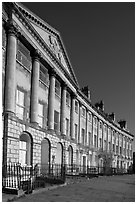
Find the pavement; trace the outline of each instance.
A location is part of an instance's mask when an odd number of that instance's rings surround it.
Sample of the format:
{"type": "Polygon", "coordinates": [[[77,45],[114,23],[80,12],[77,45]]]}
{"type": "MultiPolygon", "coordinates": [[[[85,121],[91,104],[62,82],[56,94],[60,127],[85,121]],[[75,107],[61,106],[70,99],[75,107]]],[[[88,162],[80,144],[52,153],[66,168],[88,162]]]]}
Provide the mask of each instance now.
{"type": "Polygon", "coordinates": [[[15,199],[15,202],[135,202],[135,175],[120,175],[118,176],[106,176],[95,178],[90,179],[88,180],[71,183],[68,185],[62,185],[61,187],[57,186],[58,187],[52,186],[52,188],[46,189],[41,189],[38,191],[33,192],[33,194],[26,195],[22,197],[15,199]]]}

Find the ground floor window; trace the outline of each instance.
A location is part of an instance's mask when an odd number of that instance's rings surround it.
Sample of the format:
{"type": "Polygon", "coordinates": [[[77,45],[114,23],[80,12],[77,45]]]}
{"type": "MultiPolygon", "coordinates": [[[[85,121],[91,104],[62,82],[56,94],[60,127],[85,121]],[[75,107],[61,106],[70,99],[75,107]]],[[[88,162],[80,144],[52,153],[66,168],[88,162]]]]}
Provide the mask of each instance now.
{"type": "Polygon", "coordinates": [[[24,166],[25,165],[31,165],[31,156],[32,144],[30,135],[26,134],[28,133],[24,133],[20,136],[19,147],[19,163],[24,166]]]}

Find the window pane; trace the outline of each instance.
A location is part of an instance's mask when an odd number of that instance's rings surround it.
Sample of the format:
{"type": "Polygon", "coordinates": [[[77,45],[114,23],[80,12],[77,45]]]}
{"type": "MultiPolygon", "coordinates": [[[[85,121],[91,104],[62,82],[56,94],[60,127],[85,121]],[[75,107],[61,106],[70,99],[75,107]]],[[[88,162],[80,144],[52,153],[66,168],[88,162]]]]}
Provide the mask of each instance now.
{"type": "Polygon", "coordinates": [[[75,124],[75,138],[77,138],[77,124],[75,124]]]}
{"type": "Polygon", "coordinates": [[[68,137],[69,133],[69,119],[66,118],[66,134],[68,137]]]}
{"type": "Polygon", "coordinates": [[[19,143],[20,147],[20,149],[22,149],[26,150],[27,145],[25,144],[28,144],[24,141],[20,141],[19,143]]]}
{"type": "Polygon", "coordinates": [[[21,165],[25,165],[26,163],[26,151],[22,150],[20,150],[19,153],[19,163],[21,163],[21,165]]]}
{"type": "Polygon", "coordinates": [[[59,112],[55,111],[54,112],[54,130],[59,130],[59,112]]]}
{"type": "Polygon", "coordinates": [[[18,107],[20,106],[16,105],[16,112],[17,116],[21,119],[23,119],[24,113],[24,108],[22,107],[18,107]]]}
{"type": "Polygon", "coordinates": [[[17,104],[24,106],[24,92],[17,90],[17,96],[16,100],[17,104]]]}
{"type": "Polygon", "coordinates": [[[55,92],[59,97],[60,95],[60,84],[56,79],[55,86],[55,92]]]}
{"type": "Polygon", "coordinates": [[[66,96],[66,105],[70,106],[70,95],[67,91],[66,96]]]}
{"type": "Polygon", "coordinates": [[[78,113],[78,103],[79,102],[75,101],[75,112],[78,113]]]}
{"type": "Polygon", "coordinates": [[[40,64],[40,80],[44,82],[44,83],[48,85],[49,79],[48,72],[46,68],[45,69],[44,65],[40,64]]]}

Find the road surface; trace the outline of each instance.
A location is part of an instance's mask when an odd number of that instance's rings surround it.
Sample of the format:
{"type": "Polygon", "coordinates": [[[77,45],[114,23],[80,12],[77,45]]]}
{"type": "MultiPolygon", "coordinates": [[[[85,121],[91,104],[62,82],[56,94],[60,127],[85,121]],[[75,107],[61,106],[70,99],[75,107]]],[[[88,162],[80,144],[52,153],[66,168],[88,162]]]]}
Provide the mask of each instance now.
{"type": "Polygon", "coordinates": [[[94,178],[84,181],[78,183],[70,184],[66,186],[57,188],[52,190],[46,191],[39,193],[27,195],[24,197],[20,198],[15,202],[135,202],[135,176],[133,175],[124,175],[122,176],[106,176],[102,177],[94,178]]]}

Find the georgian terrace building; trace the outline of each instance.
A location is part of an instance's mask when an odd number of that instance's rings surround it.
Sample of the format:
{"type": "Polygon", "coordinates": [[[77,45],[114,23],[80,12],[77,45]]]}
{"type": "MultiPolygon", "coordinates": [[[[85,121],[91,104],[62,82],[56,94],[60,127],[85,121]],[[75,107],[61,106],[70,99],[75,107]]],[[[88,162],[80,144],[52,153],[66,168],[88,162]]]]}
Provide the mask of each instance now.
{"type": "Polygon", "coordinates": [[[45,165],[54,162],[58,164],[69,164],[88,165],[93,166],[102,165],[101,160],[98,159],[98,152],[101,150],[113,153],[113,167],[118,167],[127,168],[132,162],[132,147],[133,135],[127,130],[125,121],[115,122],[115,114],[105,114],[103,101],[93,106],[90,99],[90,92],[87,87],[80,89],[79,85],[68,57],[59,32],[57,31],[29,10],[19,3],[3,3],[2,24],[2,48],[3,56],[2,79],[3,109],[3,163],[21,163],[21,165],[36,165],[34,164],[45,165]]]}

